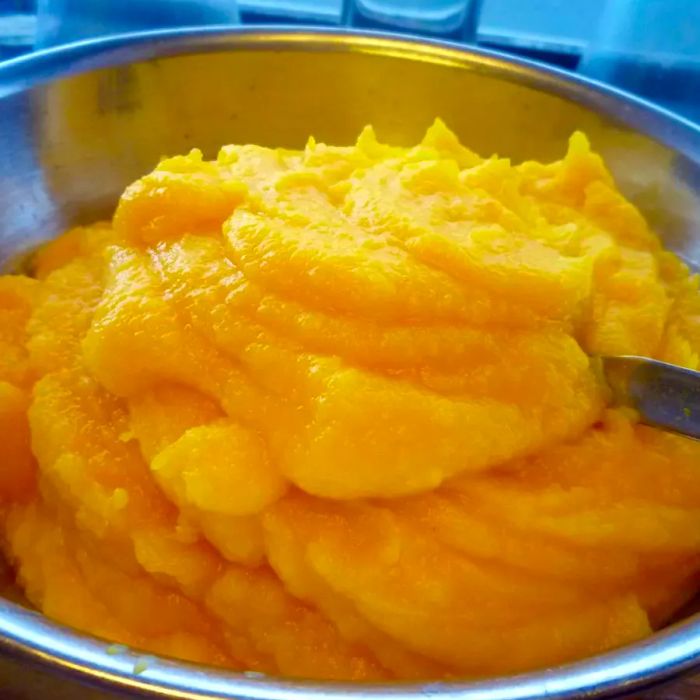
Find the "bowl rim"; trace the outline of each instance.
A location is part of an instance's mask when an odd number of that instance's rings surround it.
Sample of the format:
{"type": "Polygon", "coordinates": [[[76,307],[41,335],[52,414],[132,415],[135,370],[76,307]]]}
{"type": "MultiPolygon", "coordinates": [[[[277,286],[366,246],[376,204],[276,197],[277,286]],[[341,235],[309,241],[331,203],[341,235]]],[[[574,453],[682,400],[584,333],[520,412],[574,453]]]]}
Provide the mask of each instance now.
{"type": "MultiPolygon", "coordinates": [[[[426,696],[440,696],[441,700],[519,700],[581,698],[600,698],[639,690],[679,676],[700,665],[700,615],[673,625],[639,642],[577,662],[538,671],[477,681],[401,682],[378,684],[292,680],[208,668],[137,652],[70,629],[20,605],[0,598],[0,652],[20,661],[102,689],[162,698],[265,700],[359,700],[425,700],[426,696]]],[[[646,135],[695,161],[700,162],[700,127],[682,117],[618,89],[534,61],[444,41],[390,33],[298,26],[254,26],[186,28],[132,33],[82,41],[0,63],[0,99],[48,82],[80,73],[137,62],[196,53],[244,50],[335,51],[373,54],[475,70],[572,100],[646,135]]]]}

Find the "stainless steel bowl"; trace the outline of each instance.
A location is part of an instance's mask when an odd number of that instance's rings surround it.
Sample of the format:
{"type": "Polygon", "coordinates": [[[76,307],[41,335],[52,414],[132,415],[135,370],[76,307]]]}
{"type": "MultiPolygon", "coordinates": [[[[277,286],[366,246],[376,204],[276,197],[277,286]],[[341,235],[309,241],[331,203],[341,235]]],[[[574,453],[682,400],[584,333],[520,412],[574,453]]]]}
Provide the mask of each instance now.
{"type": "MultiPolygon", "coordinates": [[[[552,69],[446,44],[367,34],[309,30],[225,30],[216,29],[135,35],[78,44],[0,66],[0,259],[6,263],[70,224],[108,216],[123,186],[153,166],[158,157],[200,146],[211,156],[222,143],[243,142],[300,147],[311,132],[321,141],[349,143],[365,123],[374,123],[381,138],[401,143],[415,141],[436,115],[443,117],[470,146],[483,153],[499,152],[515,158],[554,158],[562,153],[568,136],[574,129],[584,129],[610,164],[623,190],[642,210],[671,247],[695,265],[700,261],[700,131],[689,123],[624,94],[552,69]]],[[[144,665],[135,651],[111,655],[105,642],[76,633],[8,600],[0,599],[0,696],[20,699],[129,697],[354,700],[391,699],[494,700],[541,698],[606,697],[628,693],[680,676],[700,664],[700,619],[691,617],[638,644],[585,661],[529,674],[480,682],[368,685],[322,683],[253,678],[150,657],[144,665]]]]}

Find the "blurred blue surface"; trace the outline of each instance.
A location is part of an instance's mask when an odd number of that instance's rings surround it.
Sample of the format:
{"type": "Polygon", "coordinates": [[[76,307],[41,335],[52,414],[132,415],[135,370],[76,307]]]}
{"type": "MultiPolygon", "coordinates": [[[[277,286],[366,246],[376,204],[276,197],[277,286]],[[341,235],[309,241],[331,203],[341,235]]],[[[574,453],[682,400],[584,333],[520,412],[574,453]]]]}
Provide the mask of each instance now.
{"type": "Polygon", "coordinates": [[[36,0],[37,20],[35,43],[36,48],[44,48],[83,39],[142,30],[190,26],[237,24],[239,20],[236,0],[36,0]]]}
{"type": "Polygon", "coordinates": [[[326,24],[336,24],[340,21],[343,0],[239,0],[239,6],[244,22],[254,18],[288,21],[289,20],[301,22],[320,22],[326,24]]]}
{"type": "Polygon", "coordinates": [[[655,101],[700,123],[700,2],[696,0],[611,0],[606,6],[597,25],[597,29],[584,51],[580,71],[584,74],[602,81],[611,83],[655,101]]]}
{"type": "MultiPolygon", "coordinates": [[[[557,53],[578,54],[585,43],[592,35],[605,0],[483,0],[479,30],[479,39],[492,44],[557,53]]],[[[337,24],[341,19],[343,0],[239,0],[238,5],[244,22],[254,19],[273,21],[319,22],[326,24],[337,24]]],[[[33,15],[37,0],[0,0],[0,47],[17,32],[18,16],[22,13],[33,15]]],[[[397,4],[403,7],[411,5],[427,8],[434,3],[440,6],[460,4],[460,0],[411,0],[404,2],[389,0],[386,4],[397,4]]],[[[117,0],[100,0],[104,7],[124,5],[117,0]]],[[[383,3],[370,0],[364,0],[365,7],[383,3]]],[[[87,7],[95,3],[84,0],[87,7]]],[[[25,49],[31,48],[25,42],[25,49]]]]}

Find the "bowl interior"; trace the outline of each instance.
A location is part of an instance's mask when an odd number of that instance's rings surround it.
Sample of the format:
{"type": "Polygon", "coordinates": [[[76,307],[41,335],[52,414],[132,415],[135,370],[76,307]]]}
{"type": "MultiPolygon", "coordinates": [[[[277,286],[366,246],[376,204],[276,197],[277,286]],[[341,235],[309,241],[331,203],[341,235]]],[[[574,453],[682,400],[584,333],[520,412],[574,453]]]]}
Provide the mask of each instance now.
{"type": "Polygon", "coordinates": [[[332,144],[350,144],[364,125],[373,124],[381,140],[402,144],[415,143],[436,116],[443,118],[465,144],[483,155],[498,153],[516,160],[557,158],[564,153],[567,139],[574,130],[584,130],[611,167],[624,193],[640,207],[669,247],[697,266],[700,261],[700,132],[621,97],[524,65],[511,64],[497,57],[409,41],[333,34],[225,34],[204,32],[181,38],[102,42],[100,49],[58,52],[43,59],[0,69],[0,208],[0,263],[6,265],[70,225],[109,217],[122,190],[131,181],[151,169],[160,157],[199,147],[211,158],[222,144],[247,142],[273,146],[302,147],[309,135],[332,144]]]}

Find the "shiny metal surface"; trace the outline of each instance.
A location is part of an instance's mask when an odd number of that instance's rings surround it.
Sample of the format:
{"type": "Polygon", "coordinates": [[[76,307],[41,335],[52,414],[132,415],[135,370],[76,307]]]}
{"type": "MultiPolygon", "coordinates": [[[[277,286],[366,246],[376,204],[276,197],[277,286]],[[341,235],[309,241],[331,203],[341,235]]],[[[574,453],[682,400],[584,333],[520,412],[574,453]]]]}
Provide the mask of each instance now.
{"type": "Polygon", "coordinates": [[[644,357],[628,356],[602,357],[603,369],[618,404],[631,407],[638,411],[642,422],[659,428],[695,439],[700,440],[700,372],[644,357]]]}
{"type": "MultiPolygon", "coordinates": [[[[700,133],[696,127],[617,92],[525,62],[511,62],[493,53],[469,51],[450,45],[371,35],[299,30],[231,31],[215,29],[153,33],[80,44],[0,65],[0,260],[8,263],[69,224],[109,216],[120,190],[163,156],[198,146],[211,156],[222,142],[246,142],[299,147],[311,132],[319,139],[337,143],[349,142],[366,122],[374,123],[381,138],[405,144],[415,139],[438,114],[471,146],[482,153],[498,152],[519,159],[558,157],[573,129],[584,129],[609,162],[622,187],[674,249],[696,265],[700,260],[700,133]]],[[[516,677],[489,681],[377,686],[309,683],[253,678],[149,658],[141,674],[138,653],[108,654],[107,643],[71,632],[14,603],[0,599],[0,688],[13,699],[147,697],[173,698],[254,698],[270,700],[370,700],[374,698],[468,700],[603,697],[635,692],[700,666],[700,620],[691,618],[636,645],[583,662],[516,677]]]]}

